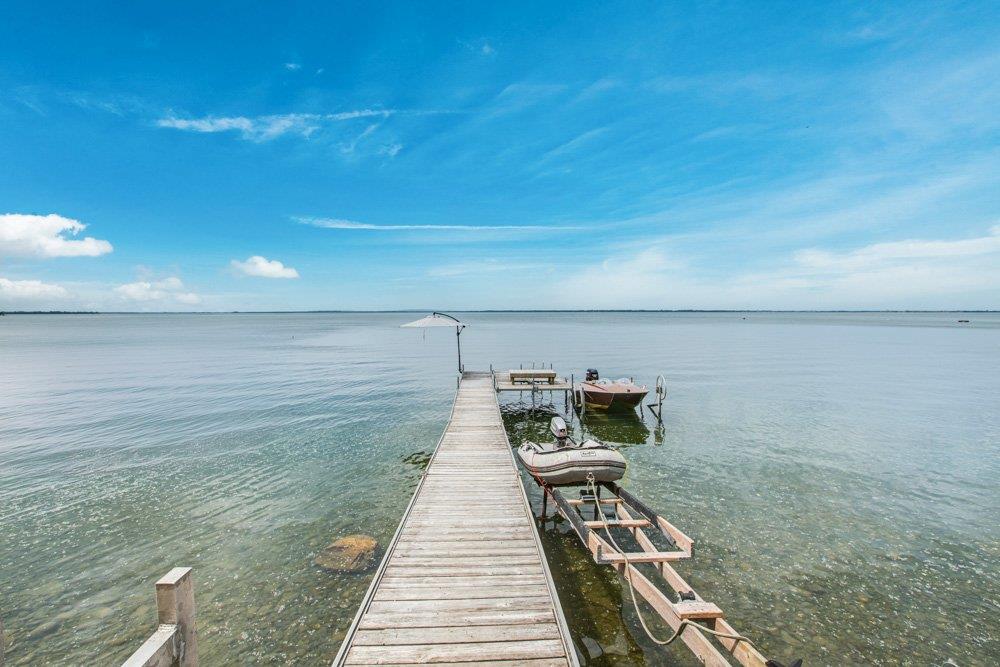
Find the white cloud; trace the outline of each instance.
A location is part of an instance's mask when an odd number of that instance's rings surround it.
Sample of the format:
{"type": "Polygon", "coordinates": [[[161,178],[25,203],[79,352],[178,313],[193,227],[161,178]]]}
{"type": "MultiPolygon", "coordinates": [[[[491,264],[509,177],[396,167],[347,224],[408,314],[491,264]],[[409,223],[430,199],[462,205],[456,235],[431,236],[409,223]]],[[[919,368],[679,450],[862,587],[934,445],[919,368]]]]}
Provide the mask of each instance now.
{"type": "Polygon", "coordinates": [[[190,119],[168,118],[157,120],[157,126],[204,133],[221,132],[232,130],[239,130],[247,133],[253,129],[254,123],[251,119],[244,117],[208,117],[200,119],[190,119]]]}
{"type": "Polygon", "coordinates": [[[174,302],[189,305],[201,303],[201,297],[193,292],[186,292],[182,281],[176,277],[169,277],[158,281],[138,281],[118,286],[114,290],[117,295],[125,300],[144,303],[160,302],[165,303],[174,302]]]}
{"type": "Polygon", "coordinates": [[[285,69],[289,71],[297,71],[301,69],[301,64],[292,62],[288,62],[284,64],[285,69]]]}
{"type": "Polygon", "coordinates": [[[357,110],[324,115],[323,118],[330,120],[349,120],[359,118],[363,118],[380,117],[385,118],[401,112],[394,110],[363,109],[364,110],[357,110]]]}
{"type": "Polygon", "coordinates": [[[210,133],[238,131],[244,139],[260,142],[270,140],[285,134],[292,133],[307,137],[318,129],[321,117],[314,114],[285,114],[249,118],[241,116],[235,117],[210,117],[195,119],[167,118],[156,121],[159,127],[170,128],[201,133],[210,133]]]}
{"type": "Polygon", "coordinates": [[[972,256],[996,253],[1000,253],[1000,224],[991,228],[988,236],[947,241],[907,240],[874,244],[844,253],[834,253],[816,249],[806,249],[795,253],[795,260],[802,268],[820,271],[850,271],[881,266],[890,263],[906,260],[928,260],[972,256]]]}
{"type": "Polygon", "coordinates": [[[42,282],[37,280],[12,280],[0,277],[0,297],[12,299],[61,299],[69,296],[68,291],[61,286],[42,282]]]}
{"type": "Polygon", "coordinates": [[[439,225],[417,224],[385,225],[377,225],[344,219],[324,218],[297,217],[293,218],[300,223],[312,226],[329,229],[383,231],[512,231],[521,231],[544,232],[578,229],[578,227],[570,226],[512,225],[455,225],[451,224],[439,225]]]}
{"type": "Polygon", "coordinates": [[[201,133],[238,132],[243,139],[259,142],[267,141],[288,134],[308,137],[321,128],[324,123],[376,117],[385,118],[399,112],[395,110],[381,109],[363,109],[327,114],[300,113],[269,115],[250,117],[242,116],[190,118],[167,117],[156,121],[158,127],[201,133]]]}
{"type": "Polygon", "coordinates": [[[714,260],[710,255],[697,264],[673,260],[662,247],[656,246],[587,267],[554,284],[554,295],[559,295],[565,307],[595,308],[740,309],[992,309],[1000,306],[1000,225],[992,227],[986,236],[948,240],[906,240],[873,244],[840,252],[812,248],[796,251],[772,270],[720,275],[708,264],[714,260]]]}
{"type": "Polygon", "coordinates": [[[277,260],[269,260],[261,256],[251,256],[246,260],[241,262],[236,260],[231,260],[231,266],[236,270],[244,275],[258,277],[280,279],[294,279],[299,277],[299,273],[294,268],[284,266],[283,263],[277,260]]]}
{"type": "Polygon", "coordinates": [[[579,271],[571,272],[569,277],[561,281],[557,291],[576,301],[573,307],[604,307],[609,308],[632,307],[652,307],[639,305],[640,301],[647,300],[651,303],[672,293],[672,286],[682,274],[683,264],[668,257],[664,250],[655,247],[643,250],[633,255],[609,258],[598,264],[585,265],[579,271]]]}
{"type": "Polygon", "coordinates": [[[87,237],[80,239],[73,238],[85,229],[86,225],[76,220],[54,214],[44,215],[18,214],[0,214],[0,256],[15,256],[44,258],[82,256],[98,256],[112,252],[113,248],[108,241],[87,237]]]}

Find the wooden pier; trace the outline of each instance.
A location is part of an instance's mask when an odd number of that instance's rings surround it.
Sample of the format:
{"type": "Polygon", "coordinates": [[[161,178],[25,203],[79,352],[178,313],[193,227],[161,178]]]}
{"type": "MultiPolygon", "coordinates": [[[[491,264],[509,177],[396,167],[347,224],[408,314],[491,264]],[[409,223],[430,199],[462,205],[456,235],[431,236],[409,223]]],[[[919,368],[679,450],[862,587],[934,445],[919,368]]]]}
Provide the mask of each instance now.
{"type": "Polygon", "coordinates": [[[485,664],[538,666],[575,666],[579,664],[499,412],[493,375],[467,372],[462,375],[449,422],[333,664],[485,664]]]}

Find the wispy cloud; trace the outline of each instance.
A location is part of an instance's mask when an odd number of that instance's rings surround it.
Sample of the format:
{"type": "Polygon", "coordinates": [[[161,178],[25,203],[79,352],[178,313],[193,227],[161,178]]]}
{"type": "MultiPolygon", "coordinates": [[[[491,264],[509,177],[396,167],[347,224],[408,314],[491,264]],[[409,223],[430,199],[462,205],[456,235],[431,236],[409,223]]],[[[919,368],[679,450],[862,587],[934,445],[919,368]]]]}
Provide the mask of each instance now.
{"type": "Polygon", "coordinates": [[[725,73],[702,74],[682,76],[672,75],[661,76],[645,81],[642,85],[644,91],[669,95],[695,95],[709,98],[747,96],[765,99],[776,99],[794,96],[822,87],[823,83],[822,77],[808,78],[780,70],[772,71],[736,71],[725,73]]]}
{"type": "Polygon", "coordinates": [[[403,144],[399,143],[392,143],[382,146],[378,151],[379,154],[389,156],[387,157],[393,158],[404,148],[403,144]]]}
{"type": "Polygon", "coordinates": [[[689,140],[692,142],[699,142],[723,139],[728,139],[738,135],[749,134],[753,132],[760,132],[766,130],[765,126],[761,124],[738,124],[717,127],[697,133],[689,140]]]}
{"type": "Polygon", "coordinates": [[[488,41],[484,39],[480,39],[476,40],[458,40],[458,43],[465,48],[483,56],[494,56],[497,52],[495,47],[488,41]]]}
{"type": "Polygon", "coordinates": [[[912,239],[872,244],[841,252],[812,247],[795,251],[762,270],[720,275],[708,265],[714,259],[709,257],[696,261],[662,246],[614,256],[581,269],[556,283],[552,292],[568,296],[567,306],[584,307],[779,309],[872,308],[996,308],[1000,299],[1000,224],[978,237],[935,240],[912,239]]]}
{"type": "Polygon", "coordinates": [[[601,127],[586,131],[546,152],[542,156],[539,160],[539,164],[546,162],[564,155],[571,154],[608,131],[608,127],[601,127]]]}
{"type": "Polygon", "coordinates": [[[427,276],[434,278],[446,278],[494,273],[505,271],[532,270],[539,274],[545,272],[550,264],[546,261],[540,261],[536,263],[528,263],[521,260],[502,260],[494,258],[488,258],[483,260],[458,262],[434,266],[427,271],[427,276]]]}
{"type": "Polygon", "coordinates": [[[109,242],[91,237],[73,238],[85,229],[86,225],[76,220],[54,214],[44,215],[22,214],[0,214],[0,256],[10,256],[44,258],[86,256],[98,256],[112,252],[113,248],[109,242]]]}
{"type": "Polygon", "coordinates": [[[947,259],[994,254],[1000,254],[1000,224],[991,228],[987,236],[953,240],[907,240],[872,244],[849,252],[831,252],[813,248],[799,251],[795,255],[795,262],[804,269],[819,271],[851,271],[879,267],[898,262],[947,259]]]}
{"type": "Polygon", "coordinates": [[[359,143],[363,141],[374,133],[378,129],[379,125],[377,122],[369,125],[352,140],[348,143],[341,145],[340,149],[343,154],[349,154],[354,153],[359,143]]]}
{"type": "Polygon", "coordinates": [[[554,84],[519,82],[508,85],[497,94],[491,103],[492,111],[491,116],[497,116],[505,114],[521,112],[547,99],[565,92],[568,87],[564,84],[554,84]]]}
{"type": "Polygon", "coordinates": [[[182,118],[171,116],[155,121],[158,127],[201,133],[238,132],[243,139],[260,142],[267,141],[288,134],[308,137],[321,128],[325,123],[375,117],[386,118],[400,112],[392,109],[363,109],[325,114],[299,113],[256,116],[211,116],[199,118],[182,118]]]}
{"type": "Polygon", "coordinates": [[[1000,129],[1000,118],[995,110],[1000,106],[1000,52],[993,48],[980,53],[965,53],[962,57],[932,63],[914,62],[898,63],[873,74],[871,81],[873,108],[881,112],[873,127],[888,136],[906,135],[908,141],[936,142],[956,137],[988,137],[1000,129]]]}
{"type": "MultiPolygon", "coordinates": [[[[451,110],[391,109],[377,109],[367,108],[325,114],[309,113],[296,113],[253,116],[208,116],[196,118],[186,118],[173,115],[158,119],[155,123],[157,127],[200,133],[212,133],[237,132],[242,139],[258,142],[263,142],[287,135],[295,135],[308,138],[328,124],[359,119],[388,118],[394,116],[427,116],[459,113],[451,110]]],[[[370,128],[363,137],[375,129],[370,128]]]]}
{"type": "Polygon", "coordinates": [[[277,260],[269,260],[262,256],[250,256],[246,261],[232,260],[230,264],[232,268],[242,275],[257,277],[276,279],[294,279],[299,278],[299,274],[295,268],[287,267],[281,262],[277,260]]]}
{"type": "Polygon", "coordinates": [[[540,232],[579,229],[579,227],[569,226],[513,225],[463,225],[447,224],[441,225],[413,224],[378,225],[345,219],[325,218],[297,217],[292,218],[302,224],[328,229],[349,230],[359,230],[393,232],[398,231],[467,231],[472,232],[506,230],[540,232]]]}
{"type": "Polygon", "coordinates": [[[621,87],[622,83],[615,79],[608,77],[604,77],[595,81],[587,86],[577,94],[572,103],[575,104],[587,101],[600,96],[607,92],[621,87]]]}
{"type": "Polygon", "coordinates": [[[848,251],[836,252],[813,248],[796,251],[787,266],[740,276],[732,287],[799,307],[844,307],[953,308],[957,307],[996,308],[1000,302],[1000,224],[991,228],[986,236],[947,240],[907,240],[872,244],[848,251]]]}
{"type": "Polygon", "coordinates": [[[285,69],[289,71],[296,71],[300,70],[303,66],[299,63],[291,62],[286,62],[284,65],[285,69]]]}
{"type": "Polygon", "coordinates": [[[322,117],[329,120],[349,120],[359,118],[363,118],[380,117],[385,118],[396,114],[405,113],[417,114],[426,113],[439,113],[427,111],[429,112],[412,111],[404,112],[397,110],[364,109],[358,110],[328,114],[322,117]]]}

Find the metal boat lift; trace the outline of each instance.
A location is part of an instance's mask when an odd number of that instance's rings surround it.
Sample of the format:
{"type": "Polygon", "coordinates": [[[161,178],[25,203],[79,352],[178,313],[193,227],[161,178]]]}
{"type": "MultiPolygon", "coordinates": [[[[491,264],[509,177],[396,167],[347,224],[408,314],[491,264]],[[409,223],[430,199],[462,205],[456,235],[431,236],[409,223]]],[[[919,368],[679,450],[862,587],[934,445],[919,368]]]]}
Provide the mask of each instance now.
{"type": "Polygon", "coordinates": [[[596,563],[610,565],[625,576],[634,593],[642,597],[675,632],[675,638],[681,639],[695,654],[703,664],[717,667],[732,666],[729,657],[744,667],[775,667],[781,663],[769,661],[725,620],[723,612],[718,606],[701,598],[669,563],[693,556],[694,541],[636,497],[615,482],[593,484],[576,499],[567,499],[559,488],[536,481],[543,489],[542,520],[547,514],[547,506],[550,498],[560,515],[568,521],[596,563]],[[653,584],[636,566],[642,564],[652,564],[678,597],[677,601],[672,600],[653,584]],[[617,548],[610,534],[611,527],[628,530],[642,550],[637,552],[623,552],[617,548]],[[643,529],[658,531],[672,547],[670,551],[660,551],[643,529]],[[593,506],[593,515],[589,520],[583,513],[593,506]],[[611,541],[598,534],[597,530],[604,530],[611,541]],[[602,498],[602,489],[611,492],[602,498]]]}

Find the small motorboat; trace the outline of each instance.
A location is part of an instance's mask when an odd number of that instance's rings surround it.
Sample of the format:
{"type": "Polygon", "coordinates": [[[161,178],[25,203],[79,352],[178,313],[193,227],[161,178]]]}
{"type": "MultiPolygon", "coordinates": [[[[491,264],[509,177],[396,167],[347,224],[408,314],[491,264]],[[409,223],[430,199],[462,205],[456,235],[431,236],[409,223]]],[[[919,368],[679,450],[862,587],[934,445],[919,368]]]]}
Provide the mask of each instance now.
{"type": "Polygon", "coordinates": [[[586,482],[589,475],[593,475],[594,482],[611,482],[619,480],[626,472],[626,460],[615,448],[591,438],[579,444],[569,437],[565,421],[560,417],[553,417],[549,427],[555,438],[555,442],[544,444],[526,442],[517,450],[518,456],[526,469],[541,483],[549,485],[581,484],[586,482]]]}
{"type": "Polygon", "coordinates": [[[602,379],[596,369],[587,369],[586,380],[579,385],[579,391],[587,407],[599,409],[622,408],[634,409],[648,393],[648,387],[636,385],[630,378],[624,378],[613,381],[602,379]]]}

